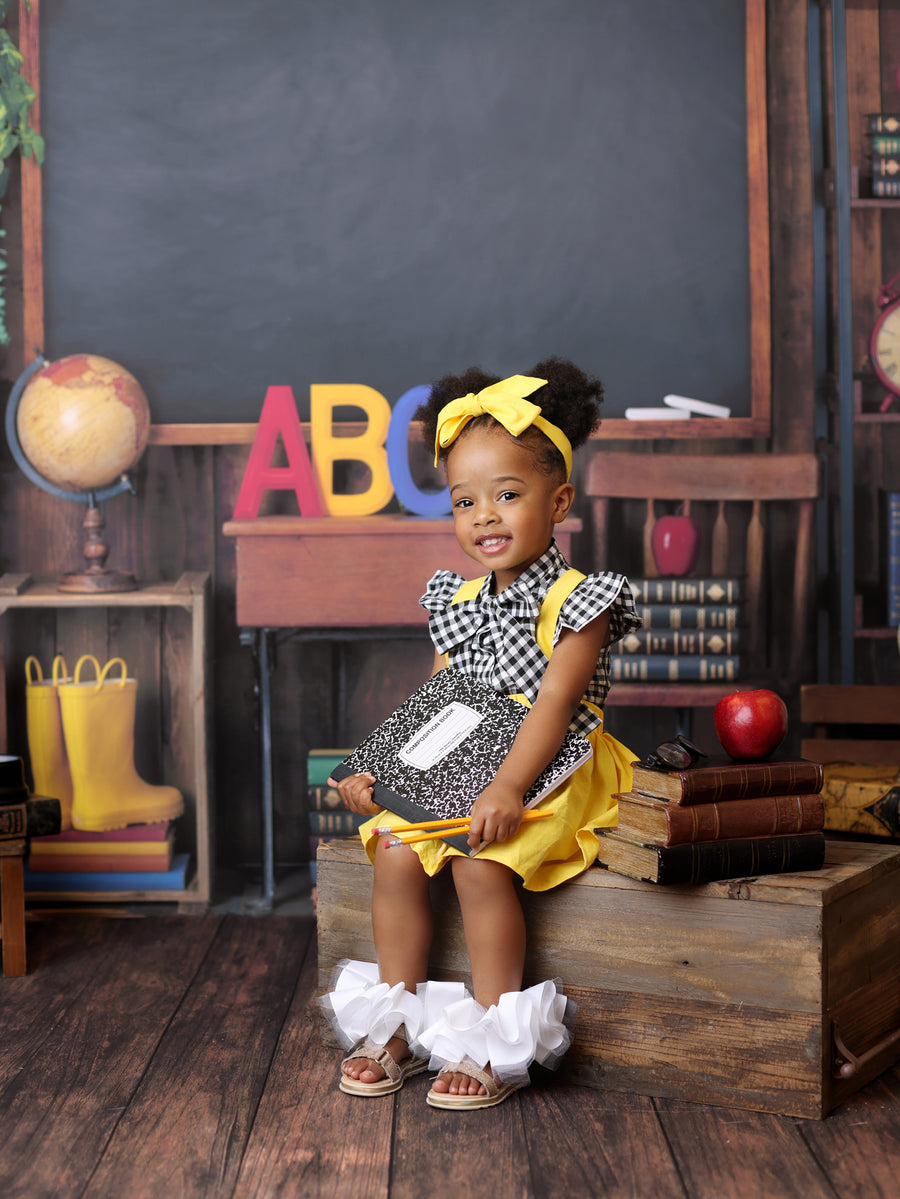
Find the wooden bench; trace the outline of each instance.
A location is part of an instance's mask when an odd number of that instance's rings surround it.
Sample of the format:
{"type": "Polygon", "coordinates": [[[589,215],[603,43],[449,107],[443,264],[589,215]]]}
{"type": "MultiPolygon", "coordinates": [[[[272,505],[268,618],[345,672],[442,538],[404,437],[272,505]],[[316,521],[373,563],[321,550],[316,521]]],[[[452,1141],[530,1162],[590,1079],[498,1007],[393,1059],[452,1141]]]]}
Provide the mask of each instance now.
{"type": "MultiPolygon", "coordinates": [[[[694,575],[742,576],[745,596],[745,635],[741,655],[746,662],[747,685],[769,685],[782,692],[799,681],[805,651],[810,641],[813,586],[813,535],[815,502],[820,493],[820,468],[815,454],[694,454],[596,450],[586,466],[585,491],[592,499],[594,568],[626,570],[630,545],[624,544],[619,530],[639,522],[640,572],[645,578],[657,575],[649,538],[661,506],[676,507],[698,519],[705,531],[706,543],[694,575]],[[791,565],[781,579],[771,569],[771,529],[776,511],[785,523],[791,565]],[[787,627],[783,654],[773,650],[774,619],[767,619],[767,599],[775,596],[787,627]],[[642,505],[642,513],[632,513],[631,524],[626,524],[623,504],[642,505]]],[[[612,684],[608,706],[638,706],[689,709],[712,706],[736,684],[644,681],[612,684]]]]}
{"type": "MultiPolygon", "coordinates": [[[[666,888],[626,878],[596,867],[548,893],[521,893],[529,931],[526,984],[560,976],[567,994],[579,1004],[574,1042],[564,1064],[564,1077],[589,1086],[819,1119],[900,1057],[900,846],[829,842],[825,867],[819,871],[666,888]]],[[[344,957],[374,961],[370,914],[372,867],[356,838],[320,845],[318,853],[319,990],[327,992],[335,966],[344,957]]],[[[432,882],[436,924],[431,977],[470,979],[461,922],[448,871],[432,882]]]]}

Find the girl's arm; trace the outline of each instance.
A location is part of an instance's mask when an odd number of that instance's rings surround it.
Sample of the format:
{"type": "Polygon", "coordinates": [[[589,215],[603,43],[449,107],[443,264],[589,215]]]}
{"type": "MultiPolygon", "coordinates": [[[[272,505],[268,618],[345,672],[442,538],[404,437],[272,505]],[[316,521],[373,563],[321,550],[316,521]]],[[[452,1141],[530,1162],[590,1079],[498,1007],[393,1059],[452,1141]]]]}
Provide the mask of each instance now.
{"type": "Polygon", "coordinates": [[[580,631],[563,630],[555,647],[542,681],[537,699],[523,721],[510,751],[491,784],[481,794],[472,807],[469,844],[473,849],[483,841],[508,839],[517,831],[523,816],[523,797],[538,776],[553,758],[561,745],[573,715],[590,682],[600,653],[608,642],[609,614],[607,610],[580,631]]]}

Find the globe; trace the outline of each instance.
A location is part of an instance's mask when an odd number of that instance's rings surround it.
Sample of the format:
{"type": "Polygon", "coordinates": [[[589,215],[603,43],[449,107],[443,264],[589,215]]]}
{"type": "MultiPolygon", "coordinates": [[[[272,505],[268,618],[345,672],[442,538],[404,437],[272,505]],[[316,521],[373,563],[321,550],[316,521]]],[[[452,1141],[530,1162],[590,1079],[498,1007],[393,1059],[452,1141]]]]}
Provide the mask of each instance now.
{"type": "Polygon", "coordinates": [[[39,354],[18,378],[8,399],[5,424],[7,440],[17,465],[30,480],[53,496],[86,504],[82,551],[86,568],[62,575],[57,589],[74,592],[132,591],[138,584],[131,573],[106,569],[108,548],[103,538],[105,520],[99,504],[125,491],[135,492],[128,474],[146,448],[150,430],[149,404],[139,383],[127,369],[105,357],[80,353],[51,362],[39,354]]]}
{"type": "Polygon", "coordinates": [[[33,374],[22,392],[17,415],[17,433],[23,452],[38,473],[62,489],[76,492],[95,491],[111,483],[134,466],[145,449],[150,429],[150,409],[141,385],[127,369],[106,358],[89,354],[77,354],[48,363],[33,374]]]}

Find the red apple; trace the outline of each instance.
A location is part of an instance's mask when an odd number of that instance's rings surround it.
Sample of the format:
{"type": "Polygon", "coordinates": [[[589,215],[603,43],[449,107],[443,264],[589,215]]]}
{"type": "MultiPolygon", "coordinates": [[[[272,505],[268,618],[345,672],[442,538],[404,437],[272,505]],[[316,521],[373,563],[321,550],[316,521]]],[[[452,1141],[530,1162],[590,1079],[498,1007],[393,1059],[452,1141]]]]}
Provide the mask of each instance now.
{"type": "Polygon", "coordinates": [[[766,758],[783,742],[788,730],[788,710],[782,698],[773,691],[765,689],[732,692],[716,703],[713,715],[715,731],[726,752],[736,761],[758,761],[766,758]]]}
{"type": "Polygon", "coordinates": [[[699,555],[701,534],[698,523],[689,515],[663,515],[655,521],[651,533],[651,546],[657,567],[661,575],[685,576],[693,569],[699,555]]]}

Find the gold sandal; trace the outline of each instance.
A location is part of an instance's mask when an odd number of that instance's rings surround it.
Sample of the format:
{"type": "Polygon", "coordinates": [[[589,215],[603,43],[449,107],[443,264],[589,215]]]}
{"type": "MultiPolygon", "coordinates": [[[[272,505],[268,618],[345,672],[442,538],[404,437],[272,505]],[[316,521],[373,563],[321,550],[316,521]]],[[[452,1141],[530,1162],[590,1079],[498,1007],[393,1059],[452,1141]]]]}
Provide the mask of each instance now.
{"type": "Polygon", "coordinates": [[[426,1102],[433,1107],[448,1109],[462,1109],[469,1110],[494,1106],[504,1101],[512,1093],[526,1084],[522,1083],[512,1084],[499,1082],[491,1073],[480,1068],[470,1058],[465,1058],[462,1062],[441,1068],[437,1077],[449,1074],[463,1074],[476,1080],[484,1086],[486,1093],[482,1095],[462,1095],[445,1092],[437,1092],[432,1088],[426,1096],[426,1102]]]}
{"type": "MultiPolygon", "coordinates": [[[[382,1068],[387,1077],[372,1083],[365,1083],[341,1073],[339,1089],[347,1094],[373,1097],[387,1095],[400,1089],[408,1078],[427,1069],[428,1061],[412,1056],[399,1063],[383,1044],[379,1045],[366,1038],[340,1063],[342,1067],[346,1062],[356,1059],[365,1059],[370,1060],[382,1068]]],[[[405,1039],[405,1028],[402,1024],[394,1035],[405,1039]]]]}

